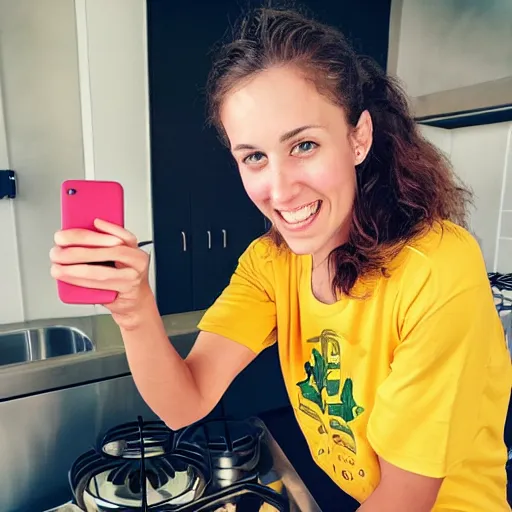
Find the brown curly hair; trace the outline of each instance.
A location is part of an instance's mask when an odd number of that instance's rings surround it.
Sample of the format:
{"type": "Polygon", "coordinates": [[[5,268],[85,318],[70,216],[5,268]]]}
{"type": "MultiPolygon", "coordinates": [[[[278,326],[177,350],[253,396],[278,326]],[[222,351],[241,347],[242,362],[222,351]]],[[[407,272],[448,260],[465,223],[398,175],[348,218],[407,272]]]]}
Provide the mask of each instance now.
{"type": "MultiPolygon", "coordinates": [[[[208,79],[209,120],[217,129],[224,142],[229,145],[219,115],[223,99],[233,88],[262,70],[279,65],[292,65],[300,68],[316,86],[318,91],[343,109],[350,126],[355,127],[362,113],[367,109],[373,122],[373,144],[364,162],[356,167],[357,187],[350,231],[347,242],[333,250],[330,257],[334,269],[333,290],[349,295],[358,278],[378,272],[386,275],[386,265],[409,242],[439,221],[449,220],[466,228],[467,207],[472,195],[456,177],[448,160],[420,134],[409,108],[406,96],[398,82],[388,75],[370,58],[358,56],[340,31],[308,18],[293,10],[260,8],[254,10],[239,22],[231,41],[221,47],[208,79]]],[[[285,241],[272,227],[268,234],[279,247],[285,241]]]]}

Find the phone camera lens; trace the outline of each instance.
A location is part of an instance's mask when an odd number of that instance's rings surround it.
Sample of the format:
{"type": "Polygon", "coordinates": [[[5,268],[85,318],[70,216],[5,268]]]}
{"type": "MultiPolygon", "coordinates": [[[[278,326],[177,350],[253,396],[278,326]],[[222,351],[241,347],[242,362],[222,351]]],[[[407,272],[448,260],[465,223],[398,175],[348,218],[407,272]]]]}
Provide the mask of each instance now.
{"type": "Polygon", "coordinates": [[[68,189],[67,193],[69,194],[67,195],[75,195],[76,193],[76,189],[68,189]]]}

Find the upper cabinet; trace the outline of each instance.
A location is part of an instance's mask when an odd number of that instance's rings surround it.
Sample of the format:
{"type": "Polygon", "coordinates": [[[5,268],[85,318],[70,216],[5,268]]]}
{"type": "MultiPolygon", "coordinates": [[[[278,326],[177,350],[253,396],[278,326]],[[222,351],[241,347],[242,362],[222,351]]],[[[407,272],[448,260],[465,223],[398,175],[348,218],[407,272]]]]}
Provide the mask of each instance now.
{"type": "Polygon", "coordinates": [[[393,0],[390,28],[389,71],[403,80],[412,99],[416,117],[424,118],[482,109],[493,110],[512,105],[512,4],[511,0],[473,1],[448,0],[438,1],[412,0],[393,0]]]}
{"type": "Polygon", "coordinates": [[[238,172],[228,150],[221,145],[214,130],[206,125],[206,113],[204,89],[210,65],[210,50],[226,29],[229,12],[236,16],[238,7],[234,2],[202,3],[200,16],[193,2],[188,4],[169,2],[149,1],[148,6],[148,35],[153,201],[153,212],[157,278],[157,297],[161,315],[207,308],[227,284],[241,254],[250,242],[265,231],[265,220],[245,194],[238,172]]]}

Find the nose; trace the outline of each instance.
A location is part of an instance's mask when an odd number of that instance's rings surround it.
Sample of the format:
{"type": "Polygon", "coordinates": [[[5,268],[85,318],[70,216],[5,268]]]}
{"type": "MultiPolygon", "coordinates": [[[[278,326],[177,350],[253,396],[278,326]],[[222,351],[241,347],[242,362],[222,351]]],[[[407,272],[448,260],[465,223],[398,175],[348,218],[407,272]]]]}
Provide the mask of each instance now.
{"type": "Polygon", "coordinates": [[[299,183],[291,170],[292,169],[287,169],[282,165],[271,170],[272,177],[270,194],[274,207],[285,206],[291,203],[296,196],[298,195],[300,187],[299,183]]]}

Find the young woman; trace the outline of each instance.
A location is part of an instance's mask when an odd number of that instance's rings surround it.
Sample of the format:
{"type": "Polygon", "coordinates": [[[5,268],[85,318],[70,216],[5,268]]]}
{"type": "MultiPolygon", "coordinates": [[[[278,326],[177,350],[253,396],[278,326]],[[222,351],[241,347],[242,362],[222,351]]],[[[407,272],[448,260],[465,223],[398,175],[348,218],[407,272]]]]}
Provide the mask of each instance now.
{"type": "Polygon", "coordinates": [[[147,278],[148,259],[129,232],[98,219],[96,226],[102,233],[72,230],[58,233],[52,255],[52,276],[77,285],[118,290],[119,296],[109,307],[122,333],[131,370],[140,392],[152,409],[173,429],[190,424],[210,412],[235,376],[264,349],[277,341],[283,373],[292,406],[316,463],[343,489],[360,502],[362,512],[507,511],[503,427],[511,388],[511,365],[479,246],[463,226],[469,194],[459,185],[445,158],[419,134],[400,88],[369,60],[356,56],[339,31],[304,18],[292,11],[256,10],[243,21],[234,40],[222,49],[209,79],[211,118],[236,160],[247,195],[273,224],[269,234],[253,242],[243,255],[229,285],[201,320],[199,338],[185,361],[168,342],[147,278]],[[106,260],[118,261],[117,269],[79,264],[106,260]]]}

